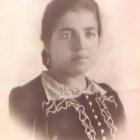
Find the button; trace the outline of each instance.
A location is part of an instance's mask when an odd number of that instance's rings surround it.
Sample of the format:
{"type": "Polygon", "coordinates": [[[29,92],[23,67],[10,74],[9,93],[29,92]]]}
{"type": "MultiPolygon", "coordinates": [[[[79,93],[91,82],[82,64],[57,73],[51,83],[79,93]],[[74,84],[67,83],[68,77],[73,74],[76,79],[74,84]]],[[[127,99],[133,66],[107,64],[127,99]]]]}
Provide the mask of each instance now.
{"type": "Polygon", "coordinates": [[[101,133],[103,136],[104,132],[104,129],[101,129],[101,133]]]}
{"type": "Polygon", "coordinates": [[[88,98],[89,100],[89,96],[88,95],[85,96],[87,100],[88,98]]]}
{"type": "Polygon", "coordinates": [[[94,115],[95,119],[98,119],[98,116],[96,115],[94,115]]]}
{"type": "Polygon", "coordinates": [[[92,106],[92,102],[89,102],[89,105],[92,106]]]}
{"type": "Polygon", "coordinates": [[[102,140],[106,140],[107,139],[104,135],[102,138],[102,140]]]}
{"type": "Polygon", "coordinates": [[[92,110],[93,114],[95,111],[93,108],[92,110]]]}
{"type": "Polygon", "coordinates": [[[98,122],[98,126],[101,126],[101,122],[98,122]]]}

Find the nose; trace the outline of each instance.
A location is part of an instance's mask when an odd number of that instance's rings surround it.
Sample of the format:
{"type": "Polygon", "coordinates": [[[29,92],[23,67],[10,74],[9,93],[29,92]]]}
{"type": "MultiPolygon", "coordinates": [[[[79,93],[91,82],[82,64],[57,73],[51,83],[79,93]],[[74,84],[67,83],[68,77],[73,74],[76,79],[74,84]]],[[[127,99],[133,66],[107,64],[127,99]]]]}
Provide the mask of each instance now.
{"type": "Polygon", "coordinates": [[[85,37],[81,34],[80,34],[75,37],[75,41],[74,46],[75,50],[82,50],[86,49],[86,41],[85,37]]]}

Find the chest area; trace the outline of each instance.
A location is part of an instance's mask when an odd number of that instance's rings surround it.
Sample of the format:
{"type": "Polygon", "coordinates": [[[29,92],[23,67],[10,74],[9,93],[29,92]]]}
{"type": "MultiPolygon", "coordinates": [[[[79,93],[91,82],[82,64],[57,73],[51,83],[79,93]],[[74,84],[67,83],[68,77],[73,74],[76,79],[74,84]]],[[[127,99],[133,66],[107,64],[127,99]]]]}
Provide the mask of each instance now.
{"type": "Polygon", "coordinates": [[[111,136],[115,136],[117,132],[117,129],[114,122],[112,115],[110,111],[110,108],[108,108],[108,104],[113,104],[115,107],[115,103],[113,103],[113,100],[108,101],[109,99],[100,98],[96,96],[84,95],[79,98],[75,99],[66,99],[68,100],[63,99],[58,101],[51,101],[45,102],[43,103],[43,107],[45,111],[45,117],[47,117],[49,130],[52,136],[53,135],[61,135],[74,136],[79,138],[79,136],[84,135],[81,137],[85,137],[90,140],[104,138],[110,135],[111,136]]]}

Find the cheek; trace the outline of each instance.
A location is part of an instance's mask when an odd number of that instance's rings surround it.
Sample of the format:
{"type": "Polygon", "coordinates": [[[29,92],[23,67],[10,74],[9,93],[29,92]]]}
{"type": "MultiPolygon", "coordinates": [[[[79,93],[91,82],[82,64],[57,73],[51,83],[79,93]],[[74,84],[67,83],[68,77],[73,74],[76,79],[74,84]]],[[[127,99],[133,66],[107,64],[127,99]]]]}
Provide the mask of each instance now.
{"type": "Polygon", "coordinates": [[[53,46],[52,45],[51,52],[51,56],[54,62],[55,61],[65,61],[70,58],[71,55],[71,51],[69,47],[68,47],[63,44],[59,44],[56,46],[57,45],[53,46]]]}
{"type": "Polygon", "coordinates": [[[73,41],[67,40],[62,40],[64,41],[60,41],[58,46],[59,50],[59,51],[63,51],[65,53],[70,53],[72,51],[73,41]]]}
{"type": "Polygon", "coordinates": [[[89,50],[89,52],[94,54],[98,52],[99,48],[99,41],[97,40],[93,40],[95,41],[90,42],[89,47],[90,45],[89,50]]]}
{"type": "Polygon", "coordinates": [[[99,47],[99,42],[95,41],[91,43],[93,44],[90,45],[88,52],[89,50],[89,54],[93,62],[96,61],[97,57],[98,57],[99,47]]]}

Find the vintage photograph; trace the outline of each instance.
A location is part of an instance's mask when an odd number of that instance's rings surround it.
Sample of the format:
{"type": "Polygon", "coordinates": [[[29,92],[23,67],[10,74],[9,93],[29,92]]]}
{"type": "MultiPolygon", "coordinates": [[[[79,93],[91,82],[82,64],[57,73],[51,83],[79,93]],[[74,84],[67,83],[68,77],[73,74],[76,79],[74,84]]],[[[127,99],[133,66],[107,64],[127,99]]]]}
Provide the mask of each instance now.
{"type": "Polygon", "coordinates": [[[140,107],[140,84],[139,86],[140,78],[140,47],[140,16],[139,14],[140,2],[137,0],[132,1],[128,0],[109,0],[107,1],[99,0],[14,0],[12,2],[1,0],[0,26],[1,30],[0,36],[1,50],[1,64],[2,68],[1,79],[2,90],[1,99],[1,110],[0,129],[2,133],[0,137],[6,140],[26,139],[33,140],[125,140],[131,139],[138,140],[140,137],[139,131],[140,127],[140,112],[138,108],[140,107]]]}

